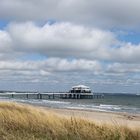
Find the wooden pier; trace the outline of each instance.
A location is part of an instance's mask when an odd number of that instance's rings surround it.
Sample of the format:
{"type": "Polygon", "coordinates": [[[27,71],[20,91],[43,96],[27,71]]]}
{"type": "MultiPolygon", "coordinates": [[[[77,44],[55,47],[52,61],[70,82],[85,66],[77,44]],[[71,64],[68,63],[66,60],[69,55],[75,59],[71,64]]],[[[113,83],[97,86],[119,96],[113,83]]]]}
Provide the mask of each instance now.
{"type": "Polygon", "coordinates": [[[78,86],[74,86],[67,92],[41,92],[43,93],[37,92],[22,92],[24,93],[13,91],[9,91],[5,92],[7,91],[1,93],[0,96],[3,94],[4,95],[9,95],[9,97],[14,98],[35,99],[96,99],[94,98],[99,99],[104,98],[104,95],[100,93],[95,93],[95,92],[93,93],[91,89],[90,88],[90,87],[83,85],[76,85],[78,86]]]}
{"type": "Polygon", "coordinates": [[[89,94],[85,93],[87,94],[83,93],[78,93],[62,92],[49,92],[47,93],[17,93],[1,94],[0,96],[7,97],[5,96],[12,98],[28,99],[99,99],[104,98],[104,95],[102,94],[88,93],[89,94]]]}

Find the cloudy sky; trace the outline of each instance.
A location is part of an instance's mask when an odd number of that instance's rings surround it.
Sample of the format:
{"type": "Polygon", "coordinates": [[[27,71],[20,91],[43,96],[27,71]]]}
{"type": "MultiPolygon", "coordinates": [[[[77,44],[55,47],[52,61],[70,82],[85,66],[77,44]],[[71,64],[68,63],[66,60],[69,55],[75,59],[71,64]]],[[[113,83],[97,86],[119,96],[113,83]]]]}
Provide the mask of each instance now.
{"type": "Polygon", "coordinates": [[[140,92],[140,13],[140,0],[116,0],[118,1],[110,0],[76,0],[0,0],[0,90],[20,90],[43,91],[62,91],[69,90],[73,85],[82,84],[89,85],[95,92],[124,92],[135,93],[140,92]]]}

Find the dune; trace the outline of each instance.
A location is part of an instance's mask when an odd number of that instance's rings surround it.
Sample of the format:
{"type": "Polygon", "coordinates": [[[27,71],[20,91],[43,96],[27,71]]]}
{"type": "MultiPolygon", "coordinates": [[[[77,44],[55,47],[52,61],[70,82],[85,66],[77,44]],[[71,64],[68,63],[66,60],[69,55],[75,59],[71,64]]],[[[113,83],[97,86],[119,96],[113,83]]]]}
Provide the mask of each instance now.
{"type": "Polygon", "coordinates": [[[85,117],[81,118],[80,116],[65,115],[61,113],[57,110],[53,110],[45,108],[23,104],[7,102],[1,102],[0,105],[0,140],[86,140],[84,139],[91,140],[136,140],[140,139],[140,129],[136,128],[135,129],[131,129],[131,128],[123,125],[109,124],[98,124],[95,119],[95,121],[89,119],[85,117]]]}

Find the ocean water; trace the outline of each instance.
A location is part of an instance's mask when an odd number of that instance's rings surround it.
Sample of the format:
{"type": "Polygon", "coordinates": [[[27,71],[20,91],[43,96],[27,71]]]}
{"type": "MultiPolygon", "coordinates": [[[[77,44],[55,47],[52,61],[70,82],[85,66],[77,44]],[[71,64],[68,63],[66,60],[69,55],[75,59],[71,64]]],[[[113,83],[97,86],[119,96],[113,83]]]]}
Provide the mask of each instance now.
{"type": "Polygon", "coordinates": [[[93,111],[97,111],[114,112],[123,112],[136,114],[140,114],[140,95],[124,94],[104,94],[104,98],[100,99],[58,99],[36,99],[37,95],[36,94],[32,95],[29,95],[29,99],[26,99],[26,95],[23,94],[19,95],[14,94],[14,98],[11,98],[11,95],[5,93],[1,93],[3,94],[0,94],[0,101],[11,101],[24,103],[36,105],[49,107],[52,108],[59,108],[72,109],[76,109],[93,111]]]}

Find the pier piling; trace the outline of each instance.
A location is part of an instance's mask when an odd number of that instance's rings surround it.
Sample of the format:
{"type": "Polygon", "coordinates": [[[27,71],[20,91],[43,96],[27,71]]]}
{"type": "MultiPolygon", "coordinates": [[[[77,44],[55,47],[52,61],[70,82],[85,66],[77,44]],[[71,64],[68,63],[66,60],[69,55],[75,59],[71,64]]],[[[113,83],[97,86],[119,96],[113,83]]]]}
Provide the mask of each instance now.
{"type": "Polygon", "coordinates": [[[26,94],[26,98],[28,99],[28,94],[26,94]]]}

